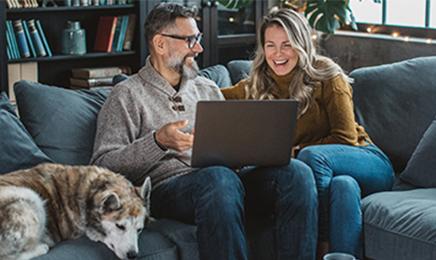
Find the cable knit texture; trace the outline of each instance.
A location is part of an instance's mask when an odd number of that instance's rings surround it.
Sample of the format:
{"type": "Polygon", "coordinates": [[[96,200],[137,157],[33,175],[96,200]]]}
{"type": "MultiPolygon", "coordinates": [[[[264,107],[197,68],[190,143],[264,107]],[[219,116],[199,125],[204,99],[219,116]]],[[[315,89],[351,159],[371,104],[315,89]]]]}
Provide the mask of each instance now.
{"type": "Polygon", "coordinates": [[[189,166],[191,155],[191,150],[181,153],[170,149],[165,151],[158,147],[153,137],[153,133],[167,123],[188,119],[188,125],[179,131],[191,133],[194,126],[196,105],[199,100],[219,100],[224,98],[214,82],[203,77],[197,77],[192,80],[182,78],[178,92],[153,68],[148,56],[145,66],[136,74],[116,85],[110,94],[100,111],[97,122],[97,131],[94,146],[94,151],[90,163],[108,168],[113,171],[123,174],[136,185],[140,185],[147,175],[151,177],[153,189],[175,177],[189,172],[194,169],[189,166]],[[174,110],[173,106],[184,106],[184,110],[174,110]],[[180,96],[181,102],[176,98],[180,96]]]}

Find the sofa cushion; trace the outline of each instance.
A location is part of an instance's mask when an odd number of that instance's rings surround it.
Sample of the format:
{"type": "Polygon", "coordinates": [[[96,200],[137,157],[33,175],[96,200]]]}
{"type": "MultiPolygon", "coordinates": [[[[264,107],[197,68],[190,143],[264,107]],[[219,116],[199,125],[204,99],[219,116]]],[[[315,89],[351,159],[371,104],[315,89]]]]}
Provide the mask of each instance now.
{"type": "Polygon", "coordinates": [[[3,174],[17,170],[30,168],[40,163],[48,162],[52,162],[52,160],[40,150],[17,116],[5,92],[0,93],[0,145],[1,149],[0,154],[0,174],[3,174]]]}
{"type": "Polygon", "coordinates": [[[362,207],[364,227],[364,233],[365,255],[371,259],[385,259],[408,260],[412,259],[429,260],[436,259],[436,188],[426,188],[407,191],[393,191],[376,193],[366,197],[362,201],[362,207]]]}
{"type": "Polygon", "coordinates": [[[50,86],[23,80],[15,83],[14,89],[21,119],[23,123],[41,150],[51,158],[56,163],[72,165],[84,165],[88,164],[92,154],[97,116],[99,111],[110,91],[105,89],[93,90],[72,90],[50,86]]]}
{"type": "Polygon", "coordinates": [[[233,85],[237,84],[240,80],[247,78],[250,74],[252,67],[252,61],[246,60],[232,60],[227,63],[227,67],[230,73],[232,84],[233,85]]]}
{"type": "Polygon", "coordinates": [[[424,187],[428,188],[431,187],[436,188],[436,118],[426,131],[420,141],[407,164],[406,168],[400,176],[401,180],[412,184],[418,187],[424,187]]]}
{"type": "MultiPolygon", "coordinates": [[[[51,249],[49,253],[33,259],[36,260],[76,260],[80,259],[82,260],[86,259],[93,260],[118,260],[115,254],[102,243],[97,243],[90,240],[86,237],[82,237],[80,238],[61,242],[51,249]]],[[[140,260],[178,260],[178,251],[176,246],[157,232],[146,229],[140,234],[138,244],[139,251],[137,259],[140,260]]]]}
{"type": "Polygon", "coordinates": [[[217,65],[211,66],[201,70],[199,73],[199,75],[207,78],[215,82],[220,88],[232,86],[232,82],[231,81],[229,72],[225,66],[218,64],[217,65]]]}
{"type": "Polygon", "coordinates": [[[355,109],[356,121],[363,126],[375,144],[383,150],[392,162],[395,172],[399,173],[403,171],[409,159],[419,142],[421,137],[432,121],[436,112],[436,89],[435,85],[436,77],[434,70],[436,66],[436,57],[422,57],[384,65],[362,68],[353,71],[350,75],[355,81],[352,85],[354,91],[353,98],[355,109]]]}

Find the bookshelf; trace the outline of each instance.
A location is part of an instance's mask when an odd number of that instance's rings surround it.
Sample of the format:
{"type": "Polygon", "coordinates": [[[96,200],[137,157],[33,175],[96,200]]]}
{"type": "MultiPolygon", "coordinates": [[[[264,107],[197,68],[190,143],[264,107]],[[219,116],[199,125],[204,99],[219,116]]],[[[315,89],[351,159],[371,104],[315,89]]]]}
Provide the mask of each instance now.
{"type": "MultiPolygon", "coordinates": [[[[155,5],[165,0],[134,0],[131,4],[121,5],[108,5],[76,7],[48,7],[8,9],[5,0],[0,0],[0,91],[8,91],[8,64],[37,63],[38,69],[38,81],[45,84],[68,87],[72,68],[115,66],[128,66],[132,69],[132,73],[136,73],[144,64],[148,53],[144,38],[144,31],[143,27],[147,15],[155,5]],[[8,60],[6,48],[6,20],[15,20],[18,19],[36,19],[40,20],[46,37],[54,56],[48,57],[24,58],[8,60]],[[132,50],[112,53],[92,52],[99,19],[100,16],[115,16],[126,15],[133,12],[137,15],[135,32],[133,42],[132,50]],[[67,22],[78,20],[86,32],[87,53],[83,55],[61,55],[61,40],[62,30],[66,28],[67,22]]],[[[255,29],[261,17],[268,12],[268,1],[262,0],[255,0],[251,6],[245,9],[246,13],[239,10],[231,10],[219,5],[216,0],[170,0],[185,5],[196,5],[199,9],[198,25],[203,34],[202,45],[205,51],[197,58],[200,68],[218,64],[224,64],[233,59],[248,59],[255,49],[256,39],[255,29]]]]}
{"type": "Polygon", "coordinates": [[[123,65],[131,67],[132,72],[136,72],[144,65],[147,51],[143,34],[143,26],[147,14],[147,10],[151,10],[148,1],[135,1],[131,4],[117,5],[84,6],[70,7],[59,6],[57,7],[47,7],[8,9],[6,5],[6,1],[0,0],[0,35],[0,81],[1,91],[7,91],[8,87],[8,64],[30,63],[36,62],[38,65],[38,81],[45,84],[68,87],[72,68],[114,66],[123,65]],[[6,20],[15,20],[18,19],[39,19],[52,52],[54,56],[48,57],[34,57],[9,60],[7,56],[6,47],[6,20]],[[98,22],[100,16],[114,16],[127,15],[132,12],[137,15],[136,25],[133,43],[132,50],[112,53],[94,52],[93,49],[98,22]],[[86,45],[87,53],[83,55],[67,55],[61,54],[62,31],[66,28],[68,21],[80,21],[81,27],[85,29],[86,33],[86,45]]]}

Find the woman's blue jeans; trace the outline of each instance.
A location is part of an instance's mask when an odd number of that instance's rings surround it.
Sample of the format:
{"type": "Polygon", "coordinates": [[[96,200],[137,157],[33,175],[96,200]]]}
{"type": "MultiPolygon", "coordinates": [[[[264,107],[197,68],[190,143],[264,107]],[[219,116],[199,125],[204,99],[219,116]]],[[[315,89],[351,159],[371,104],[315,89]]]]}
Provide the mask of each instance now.
{"type": "Polygon", "coordinates": [[[246,244],[244,224],[246,214],[270,215],[274,214],[275,220],[276,259],[314,259],[316,247],[317,233],[317,196],[315,182],[312,173],[308,165],[293,159],[290,165],[283,167],[255,167],[245,168],[239,172],[240,176],[228,168],[218,166],[205,168],[177,177],[158,187],[151,194],[151,214],[157,218],[171,218],[197,226],[197,237],[200,255],[200,259],[207,260],[220,259],[233,260],[242,260],[247,259],[246,244]]]}
{"type": "Polygon", "coordinates": [[[383,152],[374,145],[363,146],[355,147],[347,145],[331,144],[333,145],[317,145],[306,147],[299,152],[298,158],[307,164],[312,168],[315,178],[318,191],[319,203],[319,241],[330,241],[330,252],[342,252],[352,254],[359,258],[363,256],[362,227],[362,215],[360,207],[360,202],[361,198],[378,191],[390,190],[394,182],[394,170],[389,160],[383,152]]]}

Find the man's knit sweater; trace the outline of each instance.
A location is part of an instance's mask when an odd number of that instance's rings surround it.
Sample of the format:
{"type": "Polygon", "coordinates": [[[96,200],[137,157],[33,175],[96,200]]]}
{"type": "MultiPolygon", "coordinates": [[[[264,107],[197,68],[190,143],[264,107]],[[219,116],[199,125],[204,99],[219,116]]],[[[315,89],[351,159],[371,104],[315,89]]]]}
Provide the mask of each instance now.
{"type": "Polygon", "coordinates": [[[153,189],[175,177],[189,172],[193,170],[189,165],[192,150],[182,153],[170,149],[165,151],[158,146],[154,138],[154,132],[166,124],[187,119],[189,125],[179,130],[186,133],[192,133],[195,117],[196,105],[199,100],[215,100],[224,99],[219,89],[214,82],[203,77],[197,77],[193,80],[181,79],[180,88],[178,92],[154,69],[148,56],[145,66],[136,74],[123,81],[115,86],[100,111],[97,122],[97,131],[94,146],[94,151],[90,163],[104,167],[124,175],[136,185],[140,185],[147,176],[151,177],[153,189]],[[184,110],[178,107],[183,106],[184,110]]]}

